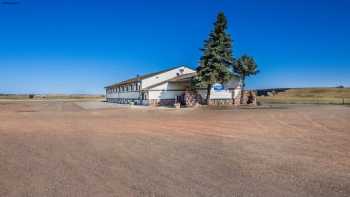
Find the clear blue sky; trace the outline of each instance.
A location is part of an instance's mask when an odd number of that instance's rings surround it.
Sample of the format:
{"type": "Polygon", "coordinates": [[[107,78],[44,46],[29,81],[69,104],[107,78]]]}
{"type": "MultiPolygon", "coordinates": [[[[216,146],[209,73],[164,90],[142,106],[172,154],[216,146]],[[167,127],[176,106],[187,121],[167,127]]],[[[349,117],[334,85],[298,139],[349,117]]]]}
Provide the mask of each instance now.
{"type": "Polygon", "coordinates": [[[205,0],[178,0],[174,1],[138,0],[119,1],[111,0],[63,0],[56,1],[40,0],[18,0],[22,2],[17,5],[0,4],[0,92],[15,93],[103,93],[105,85],[143,73],[151,72],[181,64],[196,67],[201,54],[199,50],[211,29],[217,13],[222,10],[227,16],[229,23],[229,30],[234,40],[234,57],[246,53],[254,56],[261,70],[260,74],[248,80],[248,88],[323,86],[350,85],[350,0],[344,0],[205,0]]]}

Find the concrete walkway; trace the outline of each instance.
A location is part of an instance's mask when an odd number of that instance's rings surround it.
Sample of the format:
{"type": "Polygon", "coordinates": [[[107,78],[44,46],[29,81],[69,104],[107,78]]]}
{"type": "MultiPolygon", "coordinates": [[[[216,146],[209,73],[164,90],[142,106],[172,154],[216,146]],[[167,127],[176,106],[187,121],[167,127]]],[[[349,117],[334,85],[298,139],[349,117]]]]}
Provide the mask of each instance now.
{"type": "MultiPolygon", "coordinates": [[[[91,109],[101,109],[120,108],[126,108],[141,109],[145,109],[156,108],[151,106],[137,105],[122,104],[114,103],[110,103],[102,101],[89,101],[87,102],[76,102],[78,103],[75,103],[84,109],[88,110],[91,109]]],[[[155,107],[158,109],[176,109],[171,107],[166,107],[160,106],[162,107],[155,107]]]]}

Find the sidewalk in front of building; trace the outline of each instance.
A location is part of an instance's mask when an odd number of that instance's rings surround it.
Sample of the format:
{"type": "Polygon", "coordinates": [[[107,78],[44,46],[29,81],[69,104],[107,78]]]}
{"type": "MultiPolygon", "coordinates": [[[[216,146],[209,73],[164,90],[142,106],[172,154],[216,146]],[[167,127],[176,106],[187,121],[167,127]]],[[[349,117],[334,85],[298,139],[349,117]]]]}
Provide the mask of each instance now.
{"type": "MultiPolygon", "coordinates": [[[[125,104],[111,103],[103,101],[88,101],[86,102],[77,102],[76,104],[86,110],[98,109],[102,109],[121,108],[129,108],[142,109],[146,109],[153,108],[155,107],[143,105],[135,105],[125,104]]],[[[175,109],[174,107],[168,106],[158,106],[155,108],[159,109],[175,109]]]]}

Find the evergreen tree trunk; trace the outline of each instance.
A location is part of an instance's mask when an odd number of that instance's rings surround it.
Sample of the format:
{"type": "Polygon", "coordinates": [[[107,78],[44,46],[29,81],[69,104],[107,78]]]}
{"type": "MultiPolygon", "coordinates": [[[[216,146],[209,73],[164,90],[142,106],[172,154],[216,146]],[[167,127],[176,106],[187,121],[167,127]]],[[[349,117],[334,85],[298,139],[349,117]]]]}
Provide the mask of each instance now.
{"type": "Polygon", "coordinates": [[[208,106],[209,104],[211,90],[212,85],[210,84],[208,84],[207,87],[207,95],[206,102],[208,106]]]}
{"type": "Polygon", "coordinates": [[[242,84],[241,91],[241,102],[240,100],[241,104],[245,104],[243,103],[244,101],[244,96],[245,82],[245,76],[242,76],[241,78],[242,82],[241,86],[242,84]]]}

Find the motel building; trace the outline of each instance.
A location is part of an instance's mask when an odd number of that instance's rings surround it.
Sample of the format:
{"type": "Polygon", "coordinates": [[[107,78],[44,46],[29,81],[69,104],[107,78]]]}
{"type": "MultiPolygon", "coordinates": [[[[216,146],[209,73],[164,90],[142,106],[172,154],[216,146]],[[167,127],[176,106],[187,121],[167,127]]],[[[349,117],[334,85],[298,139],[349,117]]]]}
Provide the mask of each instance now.
{"type": "MultiPolygon", "coordinates": [[[[207,88],[199,88],[195,89],[191,88],[191,81],[196,74],[196,71],[185,66],[178,66],[158,72],[142,75],[110,85],[105,87],[106,91],[106,101],[108,102],[124,104],[149,105],[173,105],[178,102],[182,105],[188,105],[188,100],[195,98],[197,103],[204,103],[206,98],[207,88]]],[[[219,104],[232,105],[236,103],[240,96],[240,82],[238,78],[235,78],[224,84],[214,84],[211,91],[210,102],[212,104],[219,104]]]]}

